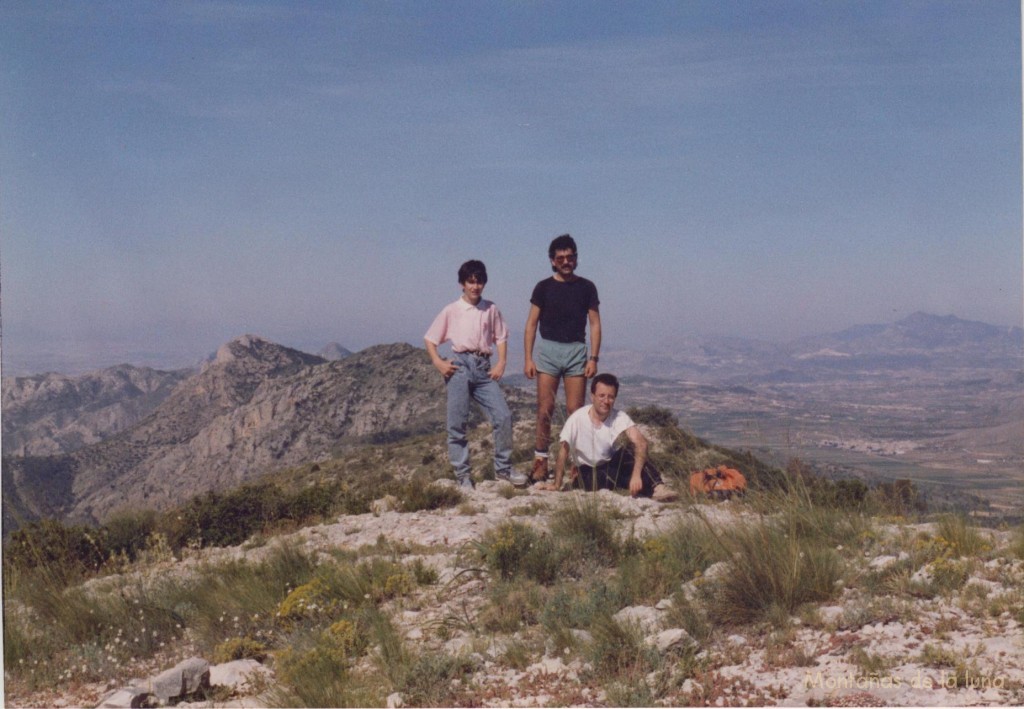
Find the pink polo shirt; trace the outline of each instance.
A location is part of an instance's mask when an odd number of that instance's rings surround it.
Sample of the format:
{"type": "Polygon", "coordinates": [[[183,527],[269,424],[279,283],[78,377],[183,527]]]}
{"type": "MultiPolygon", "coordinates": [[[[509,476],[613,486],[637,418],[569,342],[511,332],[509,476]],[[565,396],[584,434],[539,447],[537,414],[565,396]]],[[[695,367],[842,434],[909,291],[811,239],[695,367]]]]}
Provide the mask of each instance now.
{"type": "Polygon", "coordinates": [[[425,339],[434,344],[439,345],[450,339],[454,352],[477,351],[488,354],[492,353],[493,345],[507,341],[508,337],[508,329],[501,313],[493,302],[483,299],[475,306],[461,298],[445,306],[432,323],[425,335],[425,339]]]}

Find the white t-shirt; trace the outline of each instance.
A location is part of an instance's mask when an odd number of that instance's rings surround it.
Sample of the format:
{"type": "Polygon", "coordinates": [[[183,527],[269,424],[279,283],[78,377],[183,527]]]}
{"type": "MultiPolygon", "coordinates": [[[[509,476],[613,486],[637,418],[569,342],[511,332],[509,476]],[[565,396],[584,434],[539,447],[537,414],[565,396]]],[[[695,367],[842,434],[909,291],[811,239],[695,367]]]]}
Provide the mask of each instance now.
{"type": "Polygon", "coordinates": [[[566,421],[560,433],[560,441],[569,443],[571,459],[580,464],[592,467],[611,459],[616,439],[624,432],[635,425],[629,415],[613,408],[605,421],[596,426],[590,416],[592,405],[586,405],[574,412],[566,421]]]}

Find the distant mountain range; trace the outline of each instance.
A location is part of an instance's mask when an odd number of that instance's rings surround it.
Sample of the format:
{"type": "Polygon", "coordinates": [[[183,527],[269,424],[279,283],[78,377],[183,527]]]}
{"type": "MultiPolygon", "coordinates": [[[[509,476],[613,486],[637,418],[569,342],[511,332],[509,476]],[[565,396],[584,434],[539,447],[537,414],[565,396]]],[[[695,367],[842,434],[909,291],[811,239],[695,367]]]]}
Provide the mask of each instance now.
{"type": "MultiPolygon", "coordinates": [[[[314,461],[348,445],[444,429],[444,386],[423,350],[406,344],[378,345],[354,354],[334,343],[314,356],[252,336],[243,336],[223,345],[199,370],[165,372],[126,365],[75,377],[51,374],[3,380],[3,498],[5,523],[45,516],[95,522],[122,508],[168,507],[203,491],[230,488],[272,469],[314,461]]],[[[653,350],[602,352],[602,369],[624,375],[685,379],[727,386],[856,378],[861,372],[946,368],[1021,370],[1024,347],[1023,330],[918,313],[893,324],[858,326],[837,333],[800,339],[783,345],[733,338],[675,340],[653,350]]],[[[521,375],[506,377],[506,384],[520,383],[521,375]]]]}
{"type": "Polygon", "coordinates": [[[858,372],[915,368],[983,368],[1020,369],[1024,361],[1024,331],[1019,327],[1005,328],[955,317],[916,313],[895,323],[887,325],[860,325],[835,333],[806,337],[780,344],[740,338],[675,338],[649,350],[620,350],[603,353],[602,360],[607,370],[622,374],[691,379],[704,382],[727,383],[773,380],[817,380],[854,375],[858,372]]]}
{"type": "MultiPolygon", "coordinates": [[[[252,335],[227,342],[202,371],[182,380],[144,419],[104,440],[62,455],[43,457],[4,456],[3,481],[5,523],[38,517],[57,517],[80,521],[100,521],[118,509],[169,507],[204,491],[234,487],[273,468],[313,461],[351,444],[443,429],[445,401],[442,382],[423,351],[404,344],[375,346],[335,362],[277,345],[252,335]]],[[[25,449],[43,449],[42,443],[24,442],[25,449]]],[[[21,411],[34,410],[30,402],[22,400],[21,411]]],[[[79,411],[89,411],[89,404],[78,399],[79,411]]]]}

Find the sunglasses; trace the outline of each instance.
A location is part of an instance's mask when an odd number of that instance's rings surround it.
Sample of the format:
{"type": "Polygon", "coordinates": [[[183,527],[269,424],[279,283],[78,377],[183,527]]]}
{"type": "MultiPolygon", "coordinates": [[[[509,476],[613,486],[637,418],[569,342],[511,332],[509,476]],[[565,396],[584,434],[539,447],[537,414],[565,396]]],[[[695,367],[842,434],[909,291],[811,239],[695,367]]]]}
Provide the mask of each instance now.
{"type": "Polygon", "coordinates": [[[560,264],[577,261],[577,257],[576,253],[571,255],[564,255],[556,256],[553,260],[556,264],[560,264]]]}

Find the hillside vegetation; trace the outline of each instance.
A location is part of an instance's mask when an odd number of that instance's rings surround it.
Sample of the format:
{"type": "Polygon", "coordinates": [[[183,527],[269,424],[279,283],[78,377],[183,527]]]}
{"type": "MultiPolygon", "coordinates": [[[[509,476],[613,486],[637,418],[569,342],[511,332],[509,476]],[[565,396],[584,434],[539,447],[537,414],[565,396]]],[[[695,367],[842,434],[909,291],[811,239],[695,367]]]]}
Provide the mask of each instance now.
{"type": "MultiPolygon", "coordinates": [[[[5,666],[9,704],[94,703],[109,691],[197,654],[217,664],[248,657],[270,672],[239,688],[211,687],[199,698],[216,706],[244,694],[249,706],[710,705],[755,703],[1015,704],[1023,700],[1024,540],[1020,530],[981,531],[959,516],[925,519],[911,484],[878,489],[819,480],[795,460],[788,471],[769,468],[750,456],[707,444],[682,431],[664,409],[632,410],[651,437],[657,464],[677,486],[688,470],[724,463],[741,468],[753,485],[746,498],[716,505],[689,498],[669,506],[608,492],[581,494],[513,490],[482,467],[477,490],[466,496],[449,481],[442,433],[358,446],[330,459],[298,465],[231,490],[206,493],[175,509],[109,518],[100,528],[41,521],[16,532],[5,546],[5,666]],[[929,688],[910,685],[914,676],[929,678],[929,688]]],[[[473,460],[487,460],[490,440],[485,425],[472,434],[473,460]]],[[[517,427],[517,449],[528,450],[529,426],[517,427]]]]}

